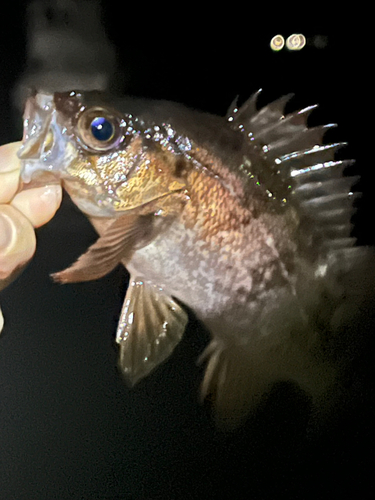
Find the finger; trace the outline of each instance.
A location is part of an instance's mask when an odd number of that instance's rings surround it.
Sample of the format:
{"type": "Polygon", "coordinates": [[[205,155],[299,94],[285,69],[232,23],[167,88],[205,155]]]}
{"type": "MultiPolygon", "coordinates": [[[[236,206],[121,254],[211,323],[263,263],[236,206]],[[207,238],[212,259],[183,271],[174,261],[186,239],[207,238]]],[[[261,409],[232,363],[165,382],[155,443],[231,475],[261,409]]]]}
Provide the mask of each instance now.
{"type": "Polygon", "coordinates": [[[16,194],[10,204],[26,216],[34,227],[38,227],[46,223],[53,218],[61,203],[62,197],[62,187],[58,184],[47,184],[44,186],[26,189],[16,194]]]}
{"type": "Polygon", "coordinates": [[[15,142],[0,146],[0,203],[9,203],[17,191],[19,184],[19,180],[21,164],[19,158],[17,157],[17,153],[21,145],[21,142],[15,142]]]}
{"type": "Polygon", "coordinates": [[[9,205],[2,204],[0,207],[0,290],[9,284],[18,274],[31,258],[35,252],[36,244],[36,239],[34,229],[28,219],[20,212],[15,208],[9,205]]]}

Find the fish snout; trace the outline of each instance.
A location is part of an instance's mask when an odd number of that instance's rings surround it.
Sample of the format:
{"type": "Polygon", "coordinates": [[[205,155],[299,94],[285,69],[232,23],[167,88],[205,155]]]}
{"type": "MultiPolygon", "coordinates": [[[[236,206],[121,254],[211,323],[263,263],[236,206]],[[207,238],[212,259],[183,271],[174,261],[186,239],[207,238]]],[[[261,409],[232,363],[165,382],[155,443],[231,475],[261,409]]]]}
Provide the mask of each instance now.
{"type": "Polygon", "coordinates": [[[25,183],[29,183],[36,172],[45,171],[52,172],[59,178],[63,169],[63,164],[64,152],[66,148],[65,131],[56,121],[57,115],[53,94],[47,94],[39,93],[30,97],[26,102],[23,123],[24,127],[22,144],[17,154],[18,157],[21,161],[21,178],[25,183]]]}

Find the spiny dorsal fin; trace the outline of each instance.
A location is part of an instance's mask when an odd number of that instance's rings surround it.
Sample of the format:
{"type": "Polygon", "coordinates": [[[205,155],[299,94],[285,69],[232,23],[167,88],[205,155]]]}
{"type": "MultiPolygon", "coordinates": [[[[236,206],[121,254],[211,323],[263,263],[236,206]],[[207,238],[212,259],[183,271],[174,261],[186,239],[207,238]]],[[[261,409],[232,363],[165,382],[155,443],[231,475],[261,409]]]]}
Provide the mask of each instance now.
{"type": "Polygon", "coordinates": [[[258,91],[239,109],[235,100],[227,115],[228,124],[233,129],[241,132],[247,144],[248,158],[243,169],[249,179],[253,179],[262,187],[276,207],[292,205],[297,210],[303,230],[300,235],[301,243],[309,245],[318,243],[322,249],[331,249],[350,247],[356,241],[350,237],[351,229],[350,221],[354,212],[353,201],[359,196],[353,194],[352,187],[358,180],[358,176],[344,177],[344,170],[354,162],[350,160],[335,161],[335,153],[346,143],[323,144],[323,138],[326,131],[337,125],[331,124],[310,128],[307,123],[310,114],[318,106],[311,106],[285,115],[285,107],[292,95],[287,95],[259,109],[256,104],[260,91],[258,91]],[[258,161],[248,160],[255,157],[258,161]]]}
{"type": "Polygon", "coordinates": [[[257,101],[262,89],[260,89],[254,94],[239,108],[237,105],[237,98],[232,104],[227,114],[227,120],[232,123],[234,128],[251,132],[256,135],[259,130],[263,129],[281,119],[284,115],[284,110],[286,103],[290,100],[293,95],[291,94],[284,96],[257,111],[257,101]]]}

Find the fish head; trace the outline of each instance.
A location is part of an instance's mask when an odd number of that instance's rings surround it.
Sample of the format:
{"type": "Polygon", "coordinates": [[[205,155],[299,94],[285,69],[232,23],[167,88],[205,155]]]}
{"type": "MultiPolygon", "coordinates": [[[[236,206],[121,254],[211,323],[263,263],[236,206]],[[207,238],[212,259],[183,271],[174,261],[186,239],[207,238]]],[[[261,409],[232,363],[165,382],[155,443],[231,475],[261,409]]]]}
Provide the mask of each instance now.
{"type": "Polygon", "coordinates": [[[21,178],[27,183],[42,172],[49,172],[59,178],[78,208],[89,216],[111,217],[144,205],[154,200],[185,189],[184,182],[175,176],[176,164],[175,155],[169,154],[156,145],[148,132],[151,125],[132,115],[120,112],[108,102],[103,94],[95,91],[85,92],[72,91],[63,93],[47,94],[37,93],[29,98],[25,106],[23,144],[18,155],[22,162],[21,178]]]}

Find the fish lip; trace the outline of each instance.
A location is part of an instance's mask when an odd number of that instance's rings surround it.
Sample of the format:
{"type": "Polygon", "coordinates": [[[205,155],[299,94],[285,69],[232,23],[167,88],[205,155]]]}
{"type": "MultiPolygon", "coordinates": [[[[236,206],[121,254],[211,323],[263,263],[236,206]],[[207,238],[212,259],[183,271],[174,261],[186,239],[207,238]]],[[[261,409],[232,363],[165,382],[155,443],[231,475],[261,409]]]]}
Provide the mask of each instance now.
{"type": "Polygon", "coordinates": [[[55,108],[52,94],[35,94],[27,99],[24,113],[22,145],[18,153],[18,157],[22,160],[33,159],[37,159],[41,157],[42,149],[50,127],[53,112],[55,108]]]}

